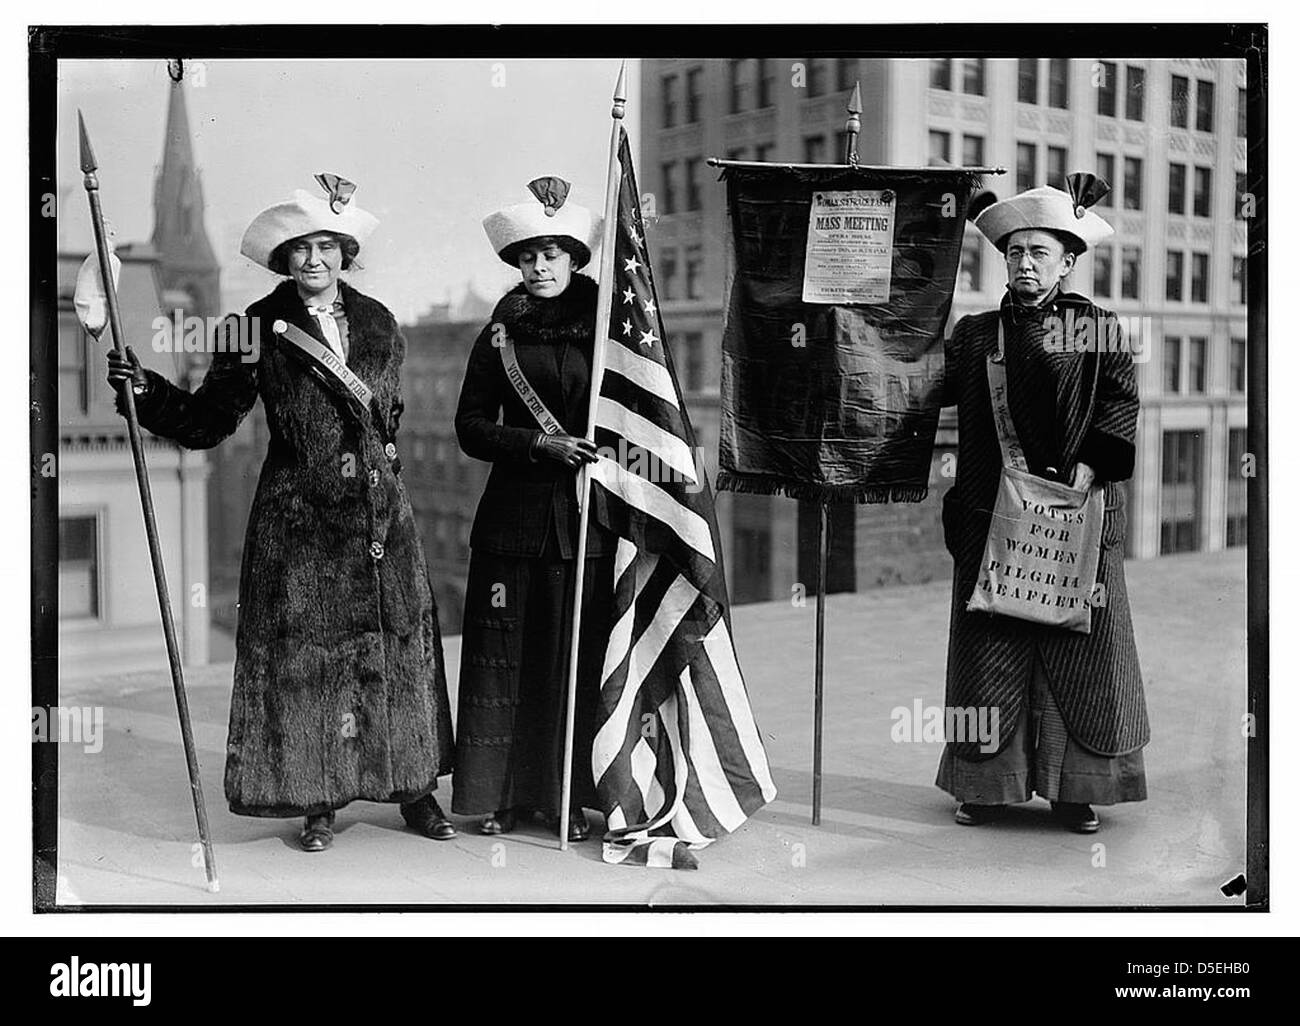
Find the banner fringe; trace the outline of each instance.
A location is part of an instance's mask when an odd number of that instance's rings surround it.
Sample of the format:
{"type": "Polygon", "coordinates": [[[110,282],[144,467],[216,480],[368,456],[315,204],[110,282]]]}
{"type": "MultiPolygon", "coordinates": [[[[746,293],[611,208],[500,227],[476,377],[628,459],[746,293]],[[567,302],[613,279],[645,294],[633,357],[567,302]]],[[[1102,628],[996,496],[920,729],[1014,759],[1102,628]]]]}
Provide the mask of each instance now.
{"type": "Polygon", "coordinates": [[[849,503],[867,504],[898,503],[916,503],[924,501],[928,494],[928,485],[888,485],[834,484],[798,481],[734,471],[719,470],[716,481],[716,490],[748,494],[783,495],[793,499],[809,501],[820,504],[849,503]]]}

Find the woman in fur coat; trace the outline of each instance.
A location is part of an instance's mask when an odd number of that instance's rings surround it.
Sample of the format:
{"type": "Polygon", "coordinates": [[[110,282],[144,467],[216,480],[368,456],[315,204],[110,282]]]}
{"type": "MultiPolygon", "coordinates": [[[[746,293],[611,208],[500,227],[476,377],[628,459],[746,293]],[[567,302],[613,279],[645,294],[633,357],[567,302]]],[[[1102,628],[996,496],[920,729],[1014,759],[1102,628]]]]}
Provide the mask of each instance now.
{"type": "MultiPolygon", "coordinates": [[[[595,459],[595,447],[586,437],[597,292],[595,280],[575,272],[590,260],[591,214],[567,200],[568,184],[554,177],[531,182],[531,199],[493,214],[483,224],[498,256],[521,272],[522,281],[501,299],[471,351],[455,420],[458,439],[465,454],[494,464],[472,527],[458,700],[458,740],[452,812],[483,816],[482,833],[509,833],[521,817],[539,812],[552,829],[559,830],[568,666],[579,520],[576,492],[577,469],[595,459]]],[[[590,759],[596,700],[609,612],[591,597],[612,594],[615,539],[592,521],[589,531],[582,611],[569,838],[576,841],[589,836],[584,809],[597,807],[590,759]]]]}
{"type": "Polygon", "coordinates": [[[258,215],[244,236],[240,252],[287,279],[248,308],[246,318],[227,318],[225,332],[251,332],[259,347],[250,353],[219,345],[202,384],[191,394],[130,359],[109,355],[111,383],[131,382],[141,425],[188,448],[210,449],[232,434],[260,396],[271,436],[249,518],[242,559],[234,680],[224,785],[232,813],[253,816],[306,818],[299,842],[309,852],[330,847],[335,810],[355,800],[398,803],[409,827],[438,840],[456,836],[433,795],[438,776],[449,772],[454,750],[438,620],[411,506],[400,479],[394,437],[402,407],[399,378],[406,345],[388,308],[339,280],[377,222],[350,202],[351,189],[333,176],[319,176],[329,200],[302,192],[258,215]],[[368,405],[351,400],[330,363],[372,390],[368,405]],[[293,338],[315,351],[314,359],[293,338]]]}

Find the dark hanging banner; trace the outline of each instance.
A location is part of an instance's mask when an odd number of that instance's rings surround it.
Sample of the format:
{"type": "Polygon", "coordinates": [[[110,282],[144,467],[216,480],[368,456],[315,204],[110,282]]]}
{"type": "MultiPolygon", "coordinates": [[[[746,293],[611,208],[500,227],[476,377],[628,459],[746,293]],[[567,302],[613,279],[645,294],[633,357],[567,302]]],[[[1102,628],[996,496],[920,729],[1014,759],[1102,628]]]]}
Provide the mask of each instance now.
{"type": "Polygon", "coordinates": [[[925,498],[940,405],[943,369],[943,330],[948,318],[960,257],[968,202],[982,180],[977,173],[959,169],[907,169],[723,164],[732,252],[723,338],[719,490],[784,495],[819,502],[918,502],[925,498]]]}

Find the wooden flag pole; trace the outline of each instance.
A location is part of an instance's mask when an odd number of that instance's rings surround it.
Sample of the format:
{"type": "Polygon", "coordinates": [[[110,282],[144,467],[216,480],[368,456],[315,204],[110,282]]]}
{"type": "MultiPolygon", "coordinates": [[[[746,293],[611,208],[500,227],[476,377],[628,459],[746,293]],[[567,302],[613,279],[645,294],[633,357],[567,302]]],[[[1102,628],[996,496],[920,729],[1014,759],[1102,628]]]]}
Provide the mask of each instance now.
{"type": "MultiPolygon", "coordinates": [[[[587,440],[594,440],[596,414],[604,365],[604,352],[610,324],[615,267],[615,248],[621,175],[619,157],[620,129],[626,106],[626,62],[622,62],[613,97],[611,135],[598,290],[596,329],[594,340],[586,433],[587,440]]],[[[561,805],[558,830],[561,851],[568,850],[568,824],[571,801],[576,696],[578,681],[581,608],[590,513],[591,464],[582,464],[579,482],[580,516],[566,694],[565,737],[562,771],[561,805]]]]}
{"type": "MultiPolygon", "coordinates": [[[[819,511],[817,535],[818,564],[817,579],[815,646],[813,763],[812,770],[812,825],[820,826],[821,816],[823,772],[824,664],[826,574],[829,542],[829,521],[827,503],[818,503],[819,511]]],[[[843,159],[845,165],[856,167],[858,163],[857,142],[861,127],[860,115],[861,107],[860,84],[856,83],[847,107],[849,116],[845,125],[845,148],[843,159]]]]}
{"type": "MultiPolygon", "coordinates": [[[[192,796],[203,854],[208,889],[215,893],[220,888],[210,835],[182,668],[172,614],[133,390],[128,380],[121,387],[136,478],[144,517],[146,534],[159,605],[192,796]]],[[[84,121],[79,110],[80,164],[88,197],[98,259],[115,350],[125,357],[125,342],[100,202],[96,163],[84,121]]]]}

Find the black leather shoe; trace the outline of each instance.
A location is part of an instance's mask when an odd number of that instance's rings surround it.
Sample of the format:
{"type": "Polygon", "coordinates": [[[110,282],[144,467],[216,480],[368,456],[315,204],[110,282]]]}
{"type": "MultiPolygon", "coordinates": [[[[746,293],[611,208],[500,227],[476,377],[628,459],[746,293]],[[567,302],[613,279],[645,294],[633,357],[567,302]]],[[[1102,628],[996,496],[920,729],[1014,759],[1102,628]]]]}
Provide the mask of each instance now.
{"type": "Polygon", "coordinates": [[[334,837],[332,827],[335,817],[335,812],[331,811],[326,813],[306,817],[304,827],[299,839],[300,845],[303,850],[309,852],[317,852],[326,850],[332,845],[334,837]]]}
{"type": "Polygon", "coordinates": [[[445,815],[436,800],[430,793],[414,802],[401,804],[401,815],[409,827],[427,837],[437,840],[449,840],[458,836],[455,828],[445,815]]]}
{"type": "Polygon", "coordinates": [[[516,826],[516,814],[513,809],[497,811],[484,817],[480,824],[480,833],[485,835],[494,836],[512,832],[516,826]]]}
{"type": "Polygon", "coordinates": [[[1100,827],[1100,821],[1091,806],[1085,803],[1052,802],[1052,813],[1067,829],[1080,834],[1089,834],[1096,833],[1100,827]]]}
{"type": "Polygon", "coordinates": [[[982,805],[970,803],[962,803],[954,815],[954,819],[957,824],[969,826],[980,825],[997,820],[1005,810],[1006,805],[982,805]]]}
{"type": "MultiPolygon", "coordinates": [[[[585,814],[582,810],[572,810],[569,817],[568,842],[581,842],[587,840],[590,835],[589,826],[586,819],[585,814]]],[[[558,835],[559,827],[559,820],[558,816],[547,819],[547,826],[550,833],[558,835]]]]}

